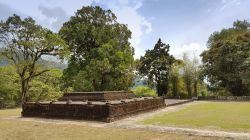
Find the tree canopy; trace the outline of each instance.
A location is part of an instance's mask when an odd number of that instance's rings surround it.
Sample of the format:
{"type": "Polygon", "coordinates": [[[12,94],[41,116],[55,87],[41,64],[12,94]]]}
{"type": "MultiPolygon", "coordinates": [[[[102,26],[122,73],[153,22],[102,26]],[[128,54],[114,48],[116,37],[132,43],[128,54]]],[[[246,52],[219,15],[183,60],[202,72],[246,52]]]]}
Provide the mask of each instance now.
{"type": "Polygon", "coordinates": [[[249,31],[250,24],[246,21],[235,21],[233,27],[228,29],[224,29],[219,32],[216,32],[211,35],[208,41],[208,50],[203,52],[201,55],[202,56],[202,60],[204,64],[204,72],[212,86],[216,88],[217,87],[223,87],[229,90],[232,94],[236,96],[247,95],[249,92],[249,81],[245,79],[250,79],[245,76],[249,74],[250,68],[249,62],[250,56],[249,57],[250,49],[250,29],[249,31]]]}
{"type": "Polygon", "coordinates": [[[73,87],[74,90],[83,91],[108,90],[127,90],[131,86],[133,78],[133,55],[134,51],[130,44],[128,40],[131,36],[131,32],[126,25],[118,23],[115,14],[108,10],[104,10],[96,5],[96,7],[88,6],[89,7],[84,7],[76,12],[75,16],[72,16],[69,21],[64,24],[59,33],[62,37],[67,43],[71,52],[71,56],[69,60],[68,68],[64,71],[65,87],[73,87]]]}
{"type": "Polygon", "coordinates": [[[23,103],[27,101],[28,97],[28,92],[30,88],[30,82],[36,77],[48,71],[48,69],[41,69],[37,64],[38,60],[43,56],[48,55],[60,56],[61,58],[67,54],[67,46],[64,41],[56,34],[51,31],[36,24],[32,18],[21,19],[18,15],[14,15],[10,17],[5,21],[0,21],[0,41],[3,45],[4,49],[1,53],[5,57],[15,66],[17,74],[19,75],[21,88],[20,100],[23,103]]]}
{"type": "Polygon", "coordinates": [[[157,94],[160,96],[167,94],[168,90],[168,88],[169,76],[172,64],[175,62],[175,58],[171,55],[169,53],[169,47],[171,47],[167,44],[165,44],[159,39],[152,50],[147,50],[145,54],[145,55],[140,58],[140,64],[139,69],[138,69],[141,74],[148,77],[148,79],[156,83],[157,94]]]}

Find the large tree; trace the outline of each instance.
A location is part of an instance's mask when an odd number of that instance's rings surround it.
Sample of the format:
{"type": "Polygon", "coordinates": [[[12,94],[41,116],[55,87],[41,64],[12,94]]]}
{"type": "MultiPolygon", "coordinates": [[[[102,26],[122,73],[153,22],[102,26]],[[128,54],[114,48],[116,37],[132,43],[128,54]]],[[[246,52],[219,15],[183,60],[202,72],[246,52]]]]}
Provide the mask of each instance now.
{"type": "Polygon", "coordinates": [[[171,69],[170,72],[170,77],[171,91],[174,98],[175,96],[175,98],[180,96],[179,94],[179,90],[180,86],[179,88],[180,84],[179,86],[181,76],[180,74],[180,70],[183,66],[183,61],[177,59],[175,63],[173,64],[171,69]]]}
{"type": "Polygon", "coordinates": [[[140,60],[139,72],[143,75],[148,77],[148,79],[149,79],[155,83],[156,83],[157,94],[160,96],[167,94],[168,90],[169,76],[172,64],[175,62],[175,58],[171,55],[169,53],[169,47],[171,47],[167,44],[165,44],[159,39],[152,50],[147,50],[144,56],[141,57],[140,60]]]}
{"type": "Polygon", "coordinates": [[[37,67],[37,63],[42,56],[49,55],[58,55],[61,57],[67,54],[67,48],[65,42],[56,34],[51,31],[36,24],[32,18],[21,19],[18,15],[14,15],[10,17],[5,21],[0,21],[0,41],[5,50],[0,53],[12,62],[16,69],[17,74],[19,75],[21,87],[20,96],[20,100],[23,104],[27,101],[28,97],[28,92],[30,88],[30,82],[36,77],[50,70],[47,69],[41,69],[37,67]]]}
{"type": "Polygon", "coordinates": [[[71,56],[69,62],[68,68],[64,71],[65,87],[72,87],[76,90],[86,91],[105,90],[127,90],[131,86],[133,78],[133,49],[128,41],[131,36],[131,33],[128,29],[126,25],[118,23],[115,15],[109,10],[104,10],[97,6],[98,7],[87,6],[89,7],[84,7],[76,12],[75,16],[72,16],[69,21],[64,24],[59,33],[66,41],[69,46],[71,52],[71,56]]]}
{"type": "Polygon", "coordinates": [[[189,97],[196,96],[198,95],[198,85],[200,81],[200,73],[199,62],[197,58],[195,57],[191,60],[186,53],[184,53],[183,58],[183,78],[186,88],[187,92],[189,97]]]}
{"type": "Polygon", "coordinates": [[[219,32],[216,32],[211,35],[208,41],[208,50],[203,52],[201,55],[202,56],[202,60],[204,64],[204,72],[212,86],[216,86],[223,87],[230,91],[233,95],[238,96],[245,95],[249,94],[249,87],[250,83],[248,82],[249,77],[245,77],[249,74],[250,69],[249,64],[250,55],[249,57],[250,49],[250,24],[246,21],[235,21],[233,27],[228,29],[224,29],[219,32]]]}

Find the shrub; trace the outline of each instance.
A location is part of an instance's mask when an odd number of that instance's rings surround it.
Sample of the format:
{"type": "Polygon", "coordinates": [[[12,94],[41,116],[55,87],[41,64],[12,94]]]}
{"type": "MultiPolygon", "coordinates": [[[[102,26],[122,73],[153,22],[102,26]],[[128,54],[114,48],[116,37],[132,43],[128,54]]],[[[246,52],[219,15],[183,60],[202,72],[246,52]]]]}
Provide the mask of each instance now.
{"type": "Polygon", "coordinates": [[[133,89],[132,90],[133,93],[138,97],[148,97],[148,96],[152,97],[156,97],[157,95],[156,91],[146,86],[138,86],[133,89]]]}
{"type": "Polygon", "coordinates": [[[216,96],[232,96],[232,94],[225,88],[221,88],[215,91],[213,91],[212,90],[211,95],[216,96]]]}

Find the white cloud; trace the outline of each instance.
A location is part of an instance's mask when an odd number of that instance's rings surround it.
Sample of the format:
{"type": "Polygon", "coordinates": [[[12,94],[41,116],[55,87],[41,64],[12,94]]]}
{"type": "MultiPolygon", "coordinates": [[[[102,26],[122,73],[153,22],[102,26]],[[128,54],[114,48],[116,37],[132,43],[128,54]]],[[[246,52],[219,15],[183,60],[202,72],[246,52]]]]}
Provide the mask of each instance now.
{"type": "Polygon", "coordinates": [[[60,7],[52,7],[54,8],[47,7],[43,5],[39,5],[38,8],[41,13],[41,14],[38,18],[46,27],[51,29],[55,31],[58,31],[61,27],[65,21],[67,21],[69,17],[64,10],[60,7]]]}
{"type": "Polygon", "coordinates": [[[170,46],[170,54],[174,55],[175,57],[176,58],[181,59],[184,53],[185,53],[190,57],[188,58],[193,58],[195,56],[199,58],[200,54],[206,49],[206,46],[195,42],[193,42],[191,43],[182,45],[181,47],[173,47],[171,48],[170,46]]]}
{"type": "Polygon", "coordinates": [[[220,1],[222,2],[222,8],[221,6],[220,11],[222,11],[227,8],[229,8],[236,5],[240,5],[241,4],[241,0],[224,0],[220,1]]]}

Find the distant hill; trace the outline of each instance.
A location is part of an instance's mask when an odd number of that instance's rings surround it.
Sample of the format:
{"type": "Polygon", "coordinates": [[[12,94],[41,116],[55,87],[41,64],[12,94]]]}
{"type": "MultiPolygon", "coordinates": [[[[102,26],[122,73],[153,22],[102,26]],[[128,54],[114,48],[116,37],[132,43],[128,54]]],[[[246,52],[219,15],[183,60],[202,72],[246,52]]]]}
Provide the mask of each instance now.
{"type": "MultiPolygon", "coordinates": [[[[67,68],[67,64],[62,63],[54,61],[43,60],[43,59],[38,62],[38,63],[43,65],[49,68],[54,68],[63,69],[67,68]]],[[[0,66],[4,66],[9,64],[9,62],[7,60],[3,59],[0,58],[0,66]]]]}
{"type": "Polygon", "coordinates": [[[42,59],[42,60],[37,63],[39,63],[44,65],[50,68],[54,68],[63,69],[67,68],[67,64],[61,63],[59,62],[46,60],[42,59]]]}
{"type": "Polygon", "coordinates": [[[0,58],[0,66],[3,66],[8,64],[8,61],[0,58]]]}
{"type": "MultiPolygon", "coordinates": [[[[63,69],[67,68],[67,64],[62,63],[55,61],[51,61],[43,59],[40,59],[38,62],[38,63],[43,65],[49,68],[54,68],[63,69]]],[[[4,66],[9,64],[8,60],[7,60],[4,58],[0,57],[0,66],[4,66]]],[[[0,50],[1,51],[2,51],[1,47],[0,50]]]]}
{"type": "Polygon", "coordinates": [[[138,78],[135,78],[133,82],[133,87],[131,88],[134,88],[138,86],[146,85],[146,81],[142,79],[138,78]]]}

